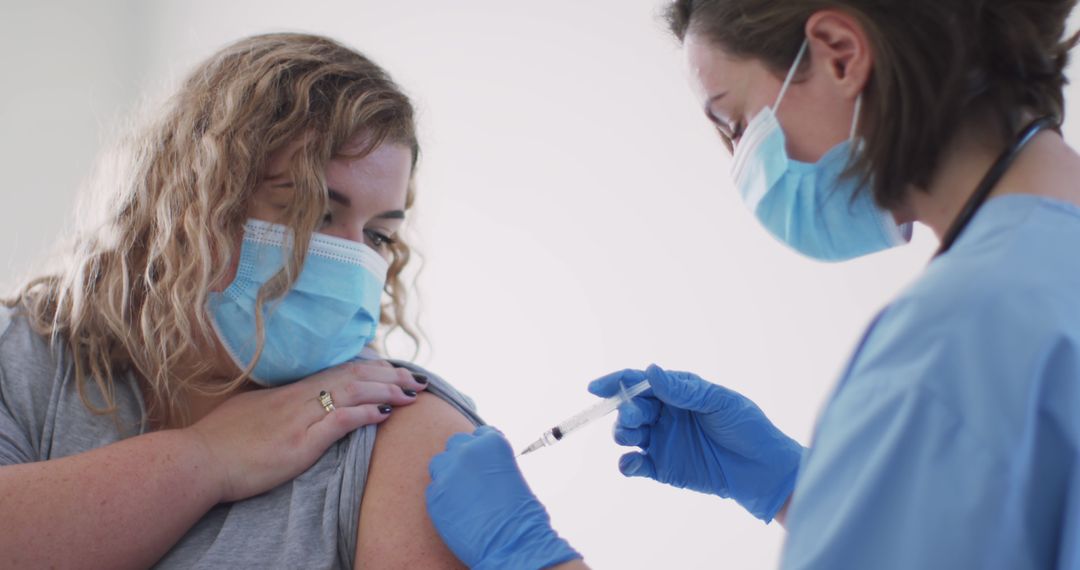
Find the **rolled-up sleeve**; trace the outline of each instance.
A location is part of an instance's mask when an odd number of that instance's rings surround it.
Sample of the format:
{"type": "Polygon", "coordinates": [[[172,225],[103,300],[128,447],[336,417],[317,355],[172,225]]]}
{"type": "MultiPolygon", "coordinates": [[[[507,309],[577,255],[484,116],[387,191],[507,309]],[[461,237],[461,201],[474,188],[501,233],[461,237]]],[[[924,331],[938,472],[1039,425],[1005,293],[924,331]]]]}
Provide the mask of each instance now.
{"type": "Polygon", "coordinates": [[[34,453],[30,439],[24,428],[15,418],[9,406],[8,399],[10,395],[9,387],[2,367],[0,367],[0,466],[26,463],[34,461],[34,453]]]}

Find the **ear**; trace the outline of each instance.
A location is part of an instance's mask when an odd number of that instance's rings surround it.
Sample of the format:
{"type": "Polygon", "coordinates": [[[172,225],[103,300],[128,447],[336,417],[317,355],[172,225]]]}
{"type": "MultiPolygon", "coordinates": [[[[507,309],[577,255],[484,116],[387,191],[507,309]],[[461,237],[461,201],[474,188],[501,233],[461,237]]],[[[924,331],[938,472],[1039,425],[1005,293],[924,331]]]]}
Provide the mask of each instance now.
{"type": "Polygon", "coordinates": [[[854,99],[863,91],[871,73],[873,65],[873,56],[868,38],[859,20],[850,14],[840,10],[823,10],[812,14],[806,25],[806,34],[809,39],[809,47],[813,59],[825,62],[824,69],[844,97],[854,99]]]}

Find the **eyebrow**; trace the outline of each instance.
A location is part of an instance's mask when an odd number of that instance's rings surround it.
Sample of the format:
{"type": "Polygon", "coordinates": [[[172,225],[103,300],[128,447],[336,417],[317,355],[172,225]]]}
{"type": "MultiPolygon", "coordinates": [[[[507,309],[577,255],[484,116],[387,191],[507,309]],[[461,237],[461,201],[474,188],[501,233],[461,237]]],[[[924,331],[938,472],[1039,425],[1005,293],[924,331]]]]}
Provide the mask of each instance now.
{"type": "MultiPolygon", "coordinates": [[[[333,189],[327,189],[329,199],[338,203],[346,207],[351,207],[351,201],[349,197],[333,189]]],[[[382,213],[375,216],[376,219],[384,219],[401,220],[405,219],[406,215],[404,210],[391,210],[382,213]]],[[[285,183],[275,184],[274,187],[291,187],[295,186],[290,181],[285,183]]]]}
{"type": "MultiPolygon", "coordinates": [[[[345,195],[333,189],[328,188],[328,196],[330,200],[337,202],[346,207],[351,207],[351,200],[345,195]]],[[[290,181],[288,181],[272,185],[275,188],[293,188],[294,184],[290,181]]]]}
{"type": "Polygon", "coordinates": [[[328,189],[328,196],[330,200],[337,202],[346,207],[351,207],[351,201],[348,197],[341,193],[333,189],[328,189]]]}
{"type": "MultiPolygon", "coordinates": [[[[375,219],[404,220],[405,218],[405,210],[390,210],[374,216],[375,219]]],[[[346,207],[351,207],[351,200],[343,194],[335,190],[328,188],[328,197],[332,200],[346,207]]]]}
{"type": "Polygon", "coordinates": [[[376,219],[390,219],[401,220],[405,219],[405,212],[402,210],[391,210],[393,211],[388,211],[375,216],[376,219]]]}

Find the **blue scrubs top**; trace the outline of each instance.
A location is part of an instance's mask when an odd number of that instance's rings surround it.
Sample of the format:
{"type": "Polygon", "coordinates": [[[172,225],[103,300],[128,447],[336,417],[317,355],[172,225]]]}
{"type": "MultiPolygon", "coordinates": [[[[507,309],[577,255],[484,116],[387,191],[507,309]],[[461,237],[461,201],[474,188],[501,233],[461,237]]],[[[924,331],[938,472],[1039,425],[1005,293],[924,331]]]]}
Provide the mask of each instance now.
{"type": "Polygon", "coordinates": [[[804,458],[788,519],[789,534],[781,567],[788,569],[1058,568],[1080,570],[1080,207],[1031,195],[1005,195],[987,201],[949,252],[931,262],[924,275],[875,319],[864,336],[818,424],[812,447],[804,458]]]}

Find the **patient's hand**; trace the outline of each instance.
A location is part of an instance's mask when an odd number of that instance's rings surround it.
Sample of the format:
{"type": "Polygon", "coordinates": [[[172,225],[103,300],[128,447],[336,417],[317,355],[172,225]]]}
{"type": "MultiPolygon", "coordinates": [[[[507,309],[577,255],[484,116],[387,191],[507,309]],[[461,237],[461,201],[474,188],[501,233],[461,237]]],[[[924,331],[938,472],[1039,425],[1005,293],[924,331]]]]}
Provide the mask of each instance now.
{"type": "Polygon", "coordinates": [[[307,469],[338,439],[360,427],[385,421],[392,415],[401,413],[416,401],[416,392],[426,388],[407,372],[364,362],[351,362],[327,370],[286,386],[249,391],[231,397],[193,425],[181,431],[200,443],[211,458],[209,464],[216,468],[213,475],[220,488],[220,502],[237,501],[262,493],[295,477],[307,469]],[[332,396],[336,409],[328,414],[317,397],[324,390],[332,396]]]}

